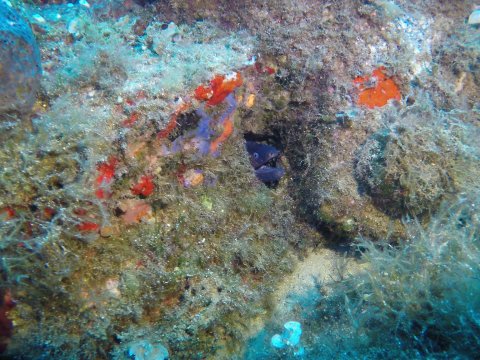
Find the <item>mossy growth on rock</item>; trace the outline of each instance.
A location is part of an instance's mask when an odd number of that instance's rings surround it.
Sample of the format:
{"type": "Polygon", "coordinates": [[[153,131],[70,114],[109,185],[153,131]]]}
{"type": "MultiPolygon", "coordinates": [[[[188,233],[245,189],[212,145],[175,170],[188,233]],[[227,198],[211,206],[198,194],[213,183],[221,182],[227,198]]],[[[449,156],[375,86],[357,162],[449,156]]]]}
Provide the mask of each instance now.
{"type": "Polygon", "coordinates": [[[463,159],[468,151],[464,146],[468,133],[477,129],[460,121],[451,114],[435,111],[425,102],[417,106],[386,117],[386,125],[368,138],[358,151],[356,156],[355,175],[360,187],[371,196],[375,204],[391,216],[412,215],[422,215],[435,209],[443,198],[462,189],[464,184],[459,157],[463,159]]]}
{"type": "Polygon", "coordinates": [[[406,223],[406,236],[397,247],[384,241],[374,242],[364,238],[359,240],[358,246],[365,269],[333,285],[330,293],[319,301],[316,314],[309,317],[316,328],[305,334],[304,341],[308,344],[308,334],[314,334],[313,346],[308,349],[309,354],[322,354],[318,358],[325,359],[338,357],[339,352],[355,354],[355,358],[382,359],[387,358],[474,358],[480,349],[478,318],[479,295],[478,266],[480,251],[479,242],[478,193],[473,193],[462,199],[441,204],[427,227],[413,220],[406,223]]]}

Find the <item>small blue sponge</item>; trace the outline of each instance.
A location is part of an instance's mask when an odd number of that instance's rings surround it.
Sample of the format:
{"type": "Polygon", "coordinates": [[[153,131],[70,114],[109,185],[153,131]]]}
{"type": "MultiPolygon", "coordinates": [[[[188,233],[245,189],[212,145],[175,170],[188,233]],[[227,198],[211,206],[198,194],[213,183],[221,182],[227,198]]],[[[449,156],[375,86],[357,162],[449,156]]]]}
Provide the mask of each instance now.
{"type": "Polygon", "coordinates": [[[299,322],[293,321],[289,321],[284,324],[284,330],[282,334],[275,334],[271,339],[271,345],[278,349],[282,349],[286,347],[293,348],[295,356],[300,356],[304,354],[304,350],[302,346],[300,346],[300,340],[302,332],[301,325],[299,322]]]}

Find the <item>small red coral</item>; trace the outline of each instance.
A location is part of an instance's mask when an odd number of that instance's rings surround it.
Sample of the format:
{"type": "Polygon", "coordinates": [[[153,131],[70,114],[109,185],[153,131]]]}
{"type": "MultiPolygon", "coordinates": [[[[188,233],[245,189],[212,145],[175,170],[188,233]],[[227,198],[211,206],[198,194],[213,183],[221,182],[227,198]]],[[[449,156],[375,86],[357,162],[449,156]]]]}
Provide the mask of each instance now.
{"type": "Polygon", "coordinates": [[[96,179],[97,185],[101,185],[103,183],[107,183],[111,182],[115,174],[115,169],[118,163],[118,161],[114,156],[109,157],[108,162],[104,162],[97,165],[97,170],[99,174],[96,179]]]}
{"type": "Polygon", "coordinates": [[[54,209],[50,207],[45,207],[43,210],[43,218],[48,221],[52,219],[57,213],[58,212],[54,209]]]}
{"type": "Polygon", "coordinates": [[[96,183],[98,187],[95,193],[98,199],[103,199],[109,196],[108,192],[104,188],[110,185],[113,179],[118,161],[115,157],[111,156],[106,163],[104,162],[97,165],[97,170],[99,174],[96,179],[96,183]]]}
{"type": "Polygon", "coordinates": [[[206,101],[208,106],[214,106],[219,104],[236,88],[243,84],[243,80],[241,74],[237,72],[227,75],[216,75],[210,82],[208,86],[201,85],[195,90],[194,94],[196,99],[202,101],[206,101]]]}
{"type": "Polygon", "coordinates": [[[100,225],[96,223],[87,221],[86,221],[77,225],[77,230],[81,231],[82,232],[96,232],[100,230],[100,225]]]}
{"type": "Polygon", "coordinates": [[[256,71],[261,74],[265,74],[272,75],[276,73],[275,69],[269,66],[265,66],[261,63],[260,62],[256,62],[254,65],[256,71]]]}
{"type": "Polygon", "coordinates": [[[194,95],[197,100],[203,101],[207,101],[212,98],[213,94],[213,91],[210,86],[205,86],[201,85],[197,87],[194,92],[194,95]]]}
{"type": "Polygon", "coordinates": [[[395,99],[396,100],[401,100],[401,95],[400,90],[392,78],[387,77],[385,73],[385,67],[380,67],[373,71],[371,76],[358,77],[354,79],[354,83],[359,88],[360,92],[356,103],[359,105],[365,106],[371,109],[377,107],[381,107],[387,104],[389,100],[395,99]]]}
{"type": "Polygon", "coordinates": [[[148,196],[152,194],[155,188],[152,177],[147,175],[143,175],[140,179],[138,183],[134,185],[131,189],[132,194],[135,195],[148,196]]]}
{"type": "Polygon", "coordinates": [[[0,221],[7,221],[13,219],[16,215],[16,213],[12,206],[7,206],[5,207],[0,209],[0,221]]]}
{"type": "Polygon", "coordinates": [[[132,112],[128,118],[122,122],[122,126],[125,127],[132,127],[139,118],[140,117],[139,113],[134,111],[135,112],[132,112]]]}

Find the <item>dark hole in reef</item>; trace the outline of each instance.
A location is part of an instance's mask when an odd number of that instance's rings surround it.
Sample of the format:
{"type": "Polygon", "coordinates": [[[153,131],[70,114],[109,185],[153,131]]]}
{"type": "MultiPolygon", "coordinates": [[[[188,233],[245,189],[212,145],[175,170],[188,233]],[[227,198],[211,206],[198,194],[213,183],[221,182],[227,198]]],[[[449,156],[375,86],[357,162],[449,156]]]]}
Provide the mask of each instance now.
{"type": "Polygon", "coordinates": [[[257,134],[250,132],[245,132],[244,137],[245,141],[252,141],[260,143],[262,143],[273,146],[279,150],[283,152],[283,148],[282,143],[279,137],[273,134],[266,135],[264,134],[257,134]]]}
{"type": "Polygon", "coordinates": [[[63,182],[58,178],[54,177],[49,182],[47,186],[49,190],[57,189],[61,189],[64,188],[63,182]]]}
{"type": "Polygon", "coordinates": [[[177,123],[176,127],[168,137],[169,141],[173,141],[179,137],[182,136],[189,131],[196,129],[199,122],[200,118],[196,113],[197,112],[192,111],[192,112],[183,113],[179,115],[177,119],[177,123]]]}
{"type": "Polygon", "coordinates": [[[117,217],[119,217],[123,215],[124,214],[126,213],[119,207],[116,207],[114,210],[114,215],[117,217]]]}
{"type": "MultiPolygon", "coordinates": [[[[257,134],[250,132],[244,133],[244,138],[246,142],[253,142],[259,145],[267,145],[274,148],[281,153],[277,156],[273,157],[264,163],[262,164],[261,168],[254,167],[254,165],[252,162],[252,166],[258,179],[262,181],[266,186],[270,188],[274,188],[278,185],[280,178],[284,176],[284,170],[279,164],[279,159],[281,155],[283,148],[282,143],[279,136],[273,135],[257,134]],[[271,172],[271,175],[265,173],[271,172]],[[283,174],[280,173],[283,171],[283,174]]],[[[248,156],[254,156],[252,152],[248,156]]]]}
{"type": "Polygon", "coordinates": [[[241,255],[237,253],[233,258],[231,261],[231,265],[234,271],[238,273],[241,269],[245,267],[245,265],[244,263],[241,255]]]}
{"type": "MultiPolygon", "coordinates": [[[[114,334],[112,337],[114,343],[117,344],[121,344],[122,340],[119,336],[120,335],[114,334]]],[[[119,330],[116,331],[120,332],[120,328],[119,330]]]]}
{"type": "Polygon", "coordinates": [[[190,279],[187,275],[187,277],[185,277],[185,282],[184,289],[186,290],[190,289],[191,286],[190,279]]]}
{"type": "Polygon", "coordinates": [[[164,209],[168,207],[168,203],[165,202],[161,199],[160,199],[152,202],[151,205],[154,211],[155,210],[160,210],[164,209]]]}
{"type": "Polygon", "coordinates": [[[156,1],[158,0],[134,0],[135,3],[141,6],[145,6],[151,4],[152,4],[156,1]]]}

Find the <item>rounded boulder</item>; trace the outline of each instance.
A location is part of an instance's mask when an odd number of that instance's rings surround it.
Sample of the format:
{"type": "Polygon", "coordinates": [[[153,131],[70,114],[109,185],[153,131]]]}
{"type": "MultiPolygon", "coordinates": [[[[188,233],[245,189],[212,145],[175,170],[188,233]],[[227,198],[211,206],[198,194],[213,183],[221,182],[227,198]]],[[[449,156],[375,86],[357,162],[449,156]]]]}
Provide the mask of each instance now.
{"type": "Polygon", "coordinates": [[[39,89],[41,73],[41,63],[40,52],[34,35],[28,23],[12,8],[2,1],[0,4],[0,113],[4,114],[14,112],[22,115],[28,113],[31,109],[36,99],[36,95],[39,89]]]}

